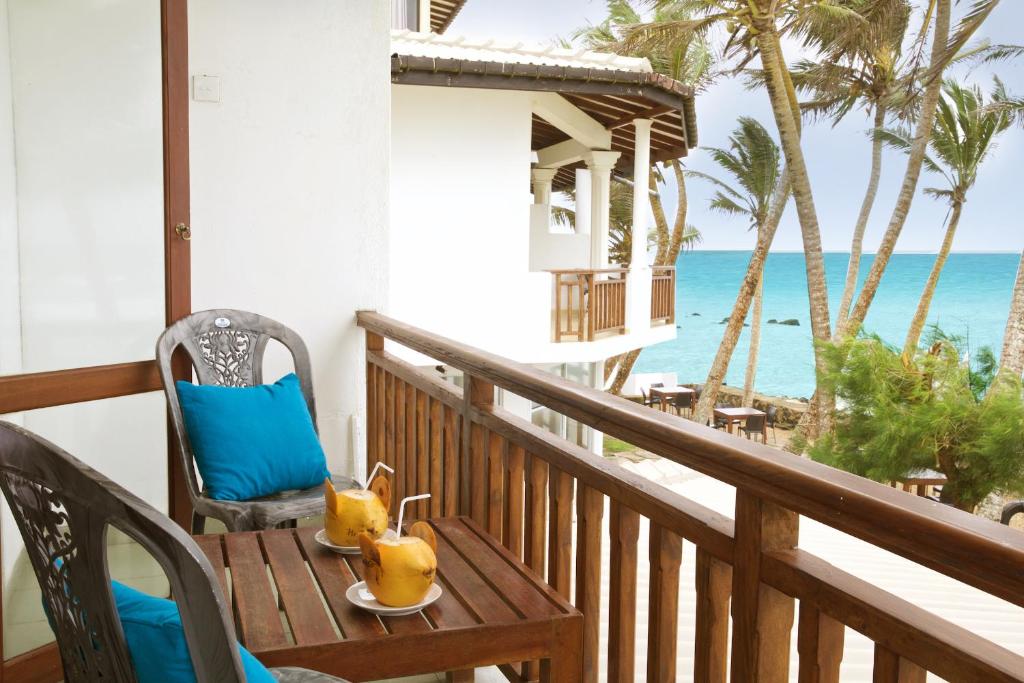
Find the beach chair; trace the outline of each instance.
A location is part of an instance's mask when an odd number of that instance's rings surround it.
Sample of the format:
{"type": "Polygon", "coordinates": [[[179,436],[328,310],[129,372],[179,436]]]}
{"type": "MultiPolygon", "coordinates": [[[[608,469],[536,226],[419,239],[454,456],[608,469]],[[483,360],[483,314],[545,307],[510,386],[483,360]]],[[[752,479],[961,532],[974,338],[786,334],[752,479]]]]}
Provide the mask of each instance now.
{"type": "Polygon", "coordinates": [[[774,404],[767,407],[766,416],[766,422],[767,428],[771,429],[773,439],[773,443],[777,443],[776,434],[776,425],[778,409],[774,404]]]}
{"type": "Polygon", "coordinates": [[[752,415],[746,419],[745,423],[738,429],[746,435],[748,439],[752,439],[756,441],[756,435],[760,435],[762,443],[765,443],[766,435],[766,415],[752,415]]]}
{"type": "Polygon", "coordinates": [[[677,415],[682,415],[682,411],[686,410],[688,415],[692,416],[694,404],[694,394],[679,394],[674,397],[673,406],[677,415]]]}
{"type": "MultiPolygon", "coordinates": [[[[643,404],[650,407],[660,406],[661,401],[660,397],[656,398],[648,395],[647,390],[646,392],[642,386],[641,388],[641,392],[643,404]]],[[[648,389],[652,387],[662,387],[665,385],[661,382],[655,382],[648,385],[648,389]]]]}

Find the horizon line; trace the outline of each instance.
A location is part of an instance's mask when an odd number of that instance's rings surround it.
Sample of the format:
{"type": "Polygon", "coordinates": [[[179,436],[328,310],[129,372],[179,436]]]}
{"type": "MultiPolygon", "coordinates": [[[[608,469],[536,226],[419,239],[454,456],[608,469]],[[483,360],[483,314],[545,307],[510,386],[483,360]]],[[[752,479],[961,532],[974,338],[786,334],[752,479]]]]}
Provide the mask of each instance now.
{"type": "MultiPolygon", "coordinates": [[[[1018,249],[996,249],[972,250],[954,249],[949,253],[956,254],[993,255],[1010,254],[1016,255],[1022,253],[1018,249]]],[[[696,247],[687,251],[722,252],[752,252],[754,249],[732,248],[704,248],[696,247]]],[[[938,251],[916,250],[894,250],[893,254],[930,255],[936,255],[938,251]]],[[[801,249],[770,249],[768,253],[806,253],[801,249]]],[[[821,253],[834,254],[850,254],[850,251],[825,249],[821,253]]],[[[875,256],[878,252],[863,251],[862,256],[875,256]]],[[[686,253],[684,250],[681,254],[686,253]]]]}

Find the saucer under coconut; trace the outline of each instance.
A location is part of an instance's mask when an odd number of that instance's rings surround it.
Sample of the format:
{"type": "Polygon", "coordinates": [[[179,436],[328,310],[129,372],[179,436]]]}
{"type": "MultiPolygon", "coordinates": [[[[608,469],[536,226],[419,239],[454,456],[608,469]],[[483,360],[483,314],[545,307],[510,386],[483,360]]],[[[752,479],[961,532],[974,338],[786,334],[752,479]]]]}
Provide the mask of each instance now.
{"type": "Polygon", "coordinates": [[[326,529],[320,529],[314,536],[315,541],[322,546],[336,553],[350,555],[359,555],[361,551],[359,546],[341,546],[333,543],[328,536],[326,529]]]}
{"type": "Polygon", "coordinates": [[[365,581],[360,581],[347,588],[346,597],[353,605],[379,616],[401,616],[415,613],[420,611],[439,599],[443,593],[441,586],[436,583],[432,583],[423,599],[418,604],[402,607],[393,607],[384,605],[377,600],[370,591],[365,581]]]}

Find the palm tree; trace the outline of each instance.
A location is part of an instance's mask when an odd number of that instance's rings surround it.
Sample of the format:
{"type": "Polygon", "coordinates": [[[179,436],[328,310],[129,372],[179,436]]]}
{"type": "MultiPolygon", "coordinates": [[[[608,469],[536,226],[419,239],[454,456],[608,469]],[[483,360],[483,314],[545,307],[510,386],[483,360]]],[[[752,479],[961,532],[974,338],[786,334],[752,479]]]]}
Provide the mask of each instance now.
{"type": "MultiPolygon", "coordinates": [[[[820,55],[818,59],[797,61],[792,68],[792,79],[797,91],[809,94],[811,99],[800,104],[803,114],[829,119],[836,126],[855,108],[862,107],[873,119],[873,130],[884,127],[891,117],[901,121],[911,115],[918,91],[908,62],[902,59],[902,51],[911,12],[910,0],[879,2],[872,0],[854,0],[850,5],[865,21],[860,23],[811,20],[802,27],[805,46],[815,48],[820,55]]],[[[863,238],[877,194],[882,168],[882,141],[872,136],[869,180],[853,231],[850,258],[839,308],[836,314],[836,327],[847,317],[856,287],[863,248],[863,238]]]]}
{"type": "MultiPolygon", "coordinates": [[[[780,181],[781,175],[779,147],[765,128],[752,117],[740,117],[738,126],[729,138],[729,149],[706,148],[713,160],[735,180],[740,190],[711,175],[690,170],[689,175],[709,180],[718,188],[710,203],[710,209],[748,218],[749,229],[756,230],[758,244],[763,241],[771,212],[772,200],[780,181]]],[[[714,405],[718,391],[727,371],[729,362],[742,330],[743,318],[731,317],[705,384],[697,410],[698,419],[714,405]]],[[[764,257],[755,266],[757,280],[753,298],[750,345],[745,375],[743,403],[746,407],[752,404],[760,337],[764,257]]]]}
{"type": "MultiPolygon", "coordinates": [[[[1010,126],[1011,117],[1004,111],[986,109],[985,99],[980,89],[966,87],[953,81],[945,81],[930,141],[931,155],[925,155],[924,164],[929,171],[942,175],[948,186],[941,188],[926,188],[924,193],[949,202],[950,208],[944,238],[909,328],[903,351],[905,358],[911,358],[916,351],[940,275],[949,255],[967,195],[977,180],[979,168],[995,147],[996,137],[1010,126]]],[[[910,150],[914,143],[906,132],[895,130],[882,130],[876,135],[889,145],[904,151],[910,150]]],[[[1004,85],[997,79],[992,99],[997,102],[1007,100],[1004,85]]]]}
{"type": "MultiPolygon", "coordinates": [[[[705,86],[712,77],[713,54],[706,40],[698,38],[673,45],[637,48],[624,45],[622,39],[628,28],[643,21],[640,14],[629,0],[609,0],[608,5],[608,16],[602,23],[578,30],[573,40],[590,49],[648,58],[654,71],[695,87],[705,86]]],[[[665,181],[663,170],[652,166],[650,182],[650,203],[654,218],[656,252],[653,265],[674,265],[681,250],[699,240],[699,234],[686,222],[687,208],[687,194],[682,164],[677,160],[670,160],[664,165],[672,170],[678,199],[674,219],[670,227],[661,196],[661,187],[665,181]]],[[[614,375],[608,389],[612,393],[620,393],[640,353],[640,348],[607,360],[606,371],[614,375]]],[[[666,0],[654,11],[653,22],[664,22],[688,21],[692,14],[693,0],[666,0]]]]}
{"type": "Polygon", "coordinates": [[[1000,361],[1000,372],[1019,379],[1024,373],[1024,252],[1022,252],[1020,263],[1018,267],[1004,339],[1000,361]]]}
{"type": "Polygon", "coordinates": [[[922,26],[921,43],[927,33],[927,28],[934,15],[934,23],[929,67],[922,76],[924,84],[912,145],[909,150],[906,170],[891,217],[861,291],[847,318],[838,324],[836,337],[840,338],[855,333],[863,323],[907,218],[918,183],[941,92],[943,72],[998,4],[1000,0],[975,0],[950,39],[951,11],[951,0],[928,0],[922,26]]]}

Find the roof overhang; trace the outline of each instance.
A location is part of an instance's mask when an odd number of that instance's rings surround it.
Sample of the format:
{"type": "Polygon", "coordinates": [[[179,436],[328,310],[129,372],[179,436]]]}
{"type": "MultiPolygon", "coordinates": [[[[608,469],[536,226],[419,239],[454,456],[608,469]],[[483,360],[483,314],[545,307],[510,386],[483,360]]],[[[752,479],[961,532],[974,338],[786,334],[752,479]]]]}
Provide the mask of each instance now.
{"type": "MultiPolygon", "coordinates": [[[[681,158],[698,143],[693,89],[661,74],[623,70],[430,57],[394,54],[391,63],[392,82],[396,84],[512,90],[557,93],[611,131],[611,149],[620,152],[619,168],[631,173],[634,153],[634,119],[652,119],[651,160],[655,162],[681,158]]],[[[539,150],[571,139],[565,133],[535,114],[533,118],[532,148],[539,150]]],[[[554,182],[556,188],[568,187],[575,182],[574,170],[580,163],[560,167],[554,182]]]]}
{"type": "Polygon", "coordinates": [[[430,30],[435,33],[441,34],[450,26],[455,17],[465,4],[467,0],[430,0],[430,30]]]}

